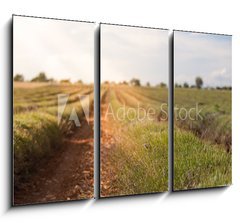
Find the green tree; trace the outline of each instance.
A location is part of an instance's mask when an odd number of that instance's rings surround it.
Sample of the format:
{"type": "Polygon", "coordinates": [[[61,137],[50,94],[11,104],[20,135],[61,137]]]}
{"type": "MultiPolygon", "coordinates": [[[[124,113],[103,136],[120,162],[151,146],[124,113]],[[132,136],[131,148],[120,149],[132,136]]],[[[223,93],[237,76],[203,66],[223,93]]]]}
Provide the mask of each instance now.
{"type": "Polygon", "coordinates": [[[135,78],[133,78],[130,82],[131,85],[134,86],[141,86],[140,80],[135,78]]]}
{"type": "Polygon", "coordinates": [[[166,84],[162,82],[161,81],[160,86],[161,88],[165,88],[166,86],[166,84]]]}
{"type": "Polygon", "coordinates": [[[196,85],[197,88],[200,89],[201,89],[203,85],[203,81],[201,77],[196,77],[195,81],[196,85]]]}
{"type": "Polygon", "coordinates": [[[19,82],[24,82],[24,76],[20,74],[16,74],[14,77],[14,81],[19,82]]]}
{"type": "Polygon", "coordinates": [[[183,85],[184,88],[189,88],[189,85],[186,81],[183,85]]]}
{"type": "Polygon", "coordinates": [[[79,84],[83,84],[83,81],[82,80],[78,80],[77,83],[79,84]]]}
{"type": "Polygon", "coordinates": [[[46,74],[43,72],[42,72],[37,75],[39,76],[37,76],[30,81],[32,82],[48,82],[48,80],[46,74]]]}
{"type": "Polygon", "coordinates": [[[175,83],[175,88],[182,88],[181,84],[175,83]]]}

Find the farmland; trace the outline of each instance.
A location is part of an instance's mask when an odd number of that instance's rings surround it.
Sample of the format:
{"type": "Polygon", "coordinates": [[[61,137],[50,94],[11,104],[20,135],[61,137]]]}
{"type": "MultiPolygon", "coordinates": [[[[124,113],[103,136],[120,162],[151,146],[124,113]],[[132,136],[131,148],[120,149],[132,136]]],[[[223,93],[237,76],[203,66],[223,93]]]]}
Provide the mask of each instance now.
{"type": "MultiPolygon", "coordinates": [[[[101,196],[106,197],[133,194],[150,193],[168,190],[168,130],[167,105],[168,99],[167,95],[168,89],[163,87],[147,87],[120,85],[102,84],[101,89],[101,196]],[[145,112],[150,110],[155,112],[150,112],[148,117],[145,112]]],[[[231,183],[231,91],[227,90],[217,90],[176,88],[174,99],[175,106],[174,127],[174,180],[173,182],[174,190],[183,190],[187,189],[227,185],[231,183]],[[184,110],[191,111],[190,117],[185,118],[184,110]],[[201,117],[193,120],[192,117],[196,117],[199,111],[201,117]]]]}
{"type": "Polygon", "coordinates": [[[101,196],[105,197],[112,196],[159,192],[168,190],[168,131],[167,112],[168,88],[137,87],[121,85],[102,85],[101,90],[102,93],[101,98],[101,196]],[[165,113],[161,113],[161,105],[165,105],[165,113]],[[148,115],[145,114],[148,110],[148,115]]]}
{"type": "MultiPolygon", "coordinates": [[[[14,83],[14,124],[13,128],[14,146],[14,164],[15,204],[63,200],[71,200],[92,197],[93,193],[93,86],[78,84],[58,84],[14,83]],[[58,94],[68,94],[69,97],[60,123],[58,123],[58,94]],[[85,97],[81,96],[82,104],[79,103],[79,95],[89,95],[90,101],[90,120],[87,124],[82,107],[89,104],[85,102],[85,97]],[[68,119],[74,107],[82,125],[79,129],[68,119]]],[[[100,167],[101,175],[101,197],[168,191],[168,89],[164,87],[150,87],[132,86],[121,84],[101,84],[101,163],[100,167]]],[[[174,189],[178,190],[226,185],[231,183],[231,90],[216,90],[175,88],[174,101],[175,105],[174,136],[174,189]],[[197,114],[198,108],[202,118],[192,120],[188,118],[182,119],[185,114],[181,108],[188,110],[197,106],[191,112],[191,117],[197,114]]]]}
{"type": "MultiPolygon", "coordinates": [[[[93,96],[93,86],[80,84],[55,84],[33,83],[20,83],[14,82],[14,102],[13,111],[14,115],[13,124],[14,167],[14,196],[16,204],[40,202],[73,199],[87,198],[93,196],[93,96]],[[58,95],[67,93],[68,97],[66,106],[62,114],[62,118],[58,121],[58,95]],[[73,120],[68,120],[74,108],[78,118],[82,124],[80,128],[77,128],[73,120]],[[63,176],[70,177],[69,181],[74,185],[64,185],[65,189],[56,187],[51,185],[61,184],[61,180],[66,180],[63,176]],[[90,120],[88,124],[83,111],[84,106],[88,106],[88,98],[90,101],[90,120]],[[85,171],[89,181],[81,179],[82,185],[79,185],[79,179],[74,179],[72,175],[80,174],[85,171]],[[68,166],[69,160],[73,162],[78,162],[82,165],[77,164],[79,169],[68,166]],[[81,190],[80,195],[75,191],[73,194],[73,190],[81,190]],[[88,138],[92,141],[85,142],[88,138]],[[85,184],[90,184],[88,189],[85,184]],[[23,200],[24,195],[26,195],[24,199],[28,198],[27,200],[23,200]],[[48,182],[47,189],[45,184],[48,182]],[[85,189],[81,188],[83,184],[85,189]],[[88,162],[87,166],[84,163],[88,162]],[[73,195],[78,194],[78,197],[73,195]],[[43,191],[45,187],[46,191],[43,191]]],[[[86,179],[86,176],[81,176],[86,179]]]]}
{"type": "Polygon", "coordinates": [[[232,145],[231,140],[232,136],[231,129],[231,90],[201,89],[197,89],[175,88],[174,101],[175,105],[174,136],[174,190],[183,190],[197,188],[202,188],[222,186],[231,184],[231,155],[232,145]],[[189,111],[193,107],[191,116],[193,119],[188,116],[185,120],[184,109],[180,115],[180,108],[184,108],[189,111]],[[196,109],[200,113],[201,117],[195,115],[197,114],[196,109]]]}

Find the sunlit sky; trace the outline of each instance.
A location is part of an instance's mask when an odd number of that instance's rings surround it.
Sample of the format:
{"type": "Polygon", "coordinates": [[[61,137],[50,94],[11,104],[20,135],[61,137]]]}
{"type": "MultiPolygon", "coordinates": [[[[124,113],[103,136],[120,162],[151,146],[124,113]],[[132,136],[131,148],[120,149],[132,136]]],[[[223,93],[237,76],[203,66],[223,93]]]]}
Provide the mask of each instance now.
{"type": "Polygon", "coordinates": [[[53,78],[57,80],[65,79],[69,79],[74,82],[80,79],[86,83],[92,83],[94,79],[94,24],[90,23],[56,20],[14,16],[14,75],[17,73],[23,74],[26,80],[30,80],[36,76],[40,72],[45,72],[48,78],[53,78]]]}
{"type": "Polygon", "coordinates": [[[138,78],[144,86],[148,82],[153,85],[155,85],[161,82],[168,84],[168,52],[169,48],[168,41],[168,31],[166,30],[133,27],[112,25],[106,25],[104,23],[101,27],[101,81],[113,81],[117,82],[126,80],[127,82],[133,78],[138,78]]]}
{"type": "Polygon", "coordinates": [[[228,86],[232,86],[231,79],[231,74],[232,70],[231,65],[231,40],[232,42],[231,36],[197,33],[192,32],[188,32],[174,31],[174,79],[175,83],[182,84],[187,81],[191,85],[195,84],[195,78],[198,76],[202,78],[204,83],[204,87],[228,86]]]}

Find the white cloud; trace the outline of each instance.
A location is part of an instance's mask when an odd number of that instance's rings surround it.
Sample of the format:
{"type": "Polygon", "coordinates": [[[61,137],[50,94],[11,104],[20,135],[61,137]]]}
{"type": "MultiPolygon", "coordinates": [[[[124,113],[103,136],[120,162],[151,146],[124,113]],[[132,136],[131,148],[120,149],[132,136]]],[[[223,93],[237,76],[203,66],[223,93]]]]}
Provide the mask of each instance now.
{"type": "Polygon", "coordinates": [[[187,82],[191,84],[194,84],[196,76],[199,76],[203,78],[204,84],[206,86],[220,86],[231,85],[231,36],[217,35],[211,34],[195,33],[175,31],[174,34],[174,79],[176,83],[180,83],[187,82]]]}

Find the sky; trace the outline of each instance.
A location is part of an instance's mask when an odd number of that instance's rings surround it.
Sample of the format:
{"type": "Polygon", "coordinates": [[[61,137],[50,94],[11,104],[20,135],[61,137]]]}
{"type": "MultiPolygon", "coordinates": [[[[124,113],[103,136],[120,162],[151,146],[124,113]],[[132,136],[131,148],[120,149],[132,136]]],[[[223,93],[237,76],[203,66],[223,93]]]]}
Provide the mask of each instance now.
{"type": "Polygon", "coordinates": [[[13,41],[14,53],[14,74],[23,74],[26,80],[30,80],[41,72],[45,72],[48,78],[53,78],[57,80],[65,79],[69,79],[73,82],[81,79],[84,83],[92,83],[94,79],[94,23],[89,23],[57,20],[26,17],[14,16],[14,29],[13,33],[14,37],[13,41]]]}
{"type": "Polygon", "coordinates": [[[231,63],[232,65],[231,50],[232,40],[231,36],[211,34],[188,32],[174,31],[174,82],[182,85],[185,81],[191,85],[195,85],[195,79],[197,76],[201,77],[203,81],[204,87],[231,86],[232,84],[231,76],[232,70],[231,63]]]}
{"type": "Polygon", "coordinates": [[[101,26],[101,82],[108,81],[113,81],[117,82],[124,81],[128,81],[135,77],[141,80],[141,84],[145,85],[147,81],[152,85],[158,84],[161,82],[168,84],[168,53],[169,47],[168,42],[168,31],[166,30],[146,28],[133,27],[103,24],[101,26]]]}

